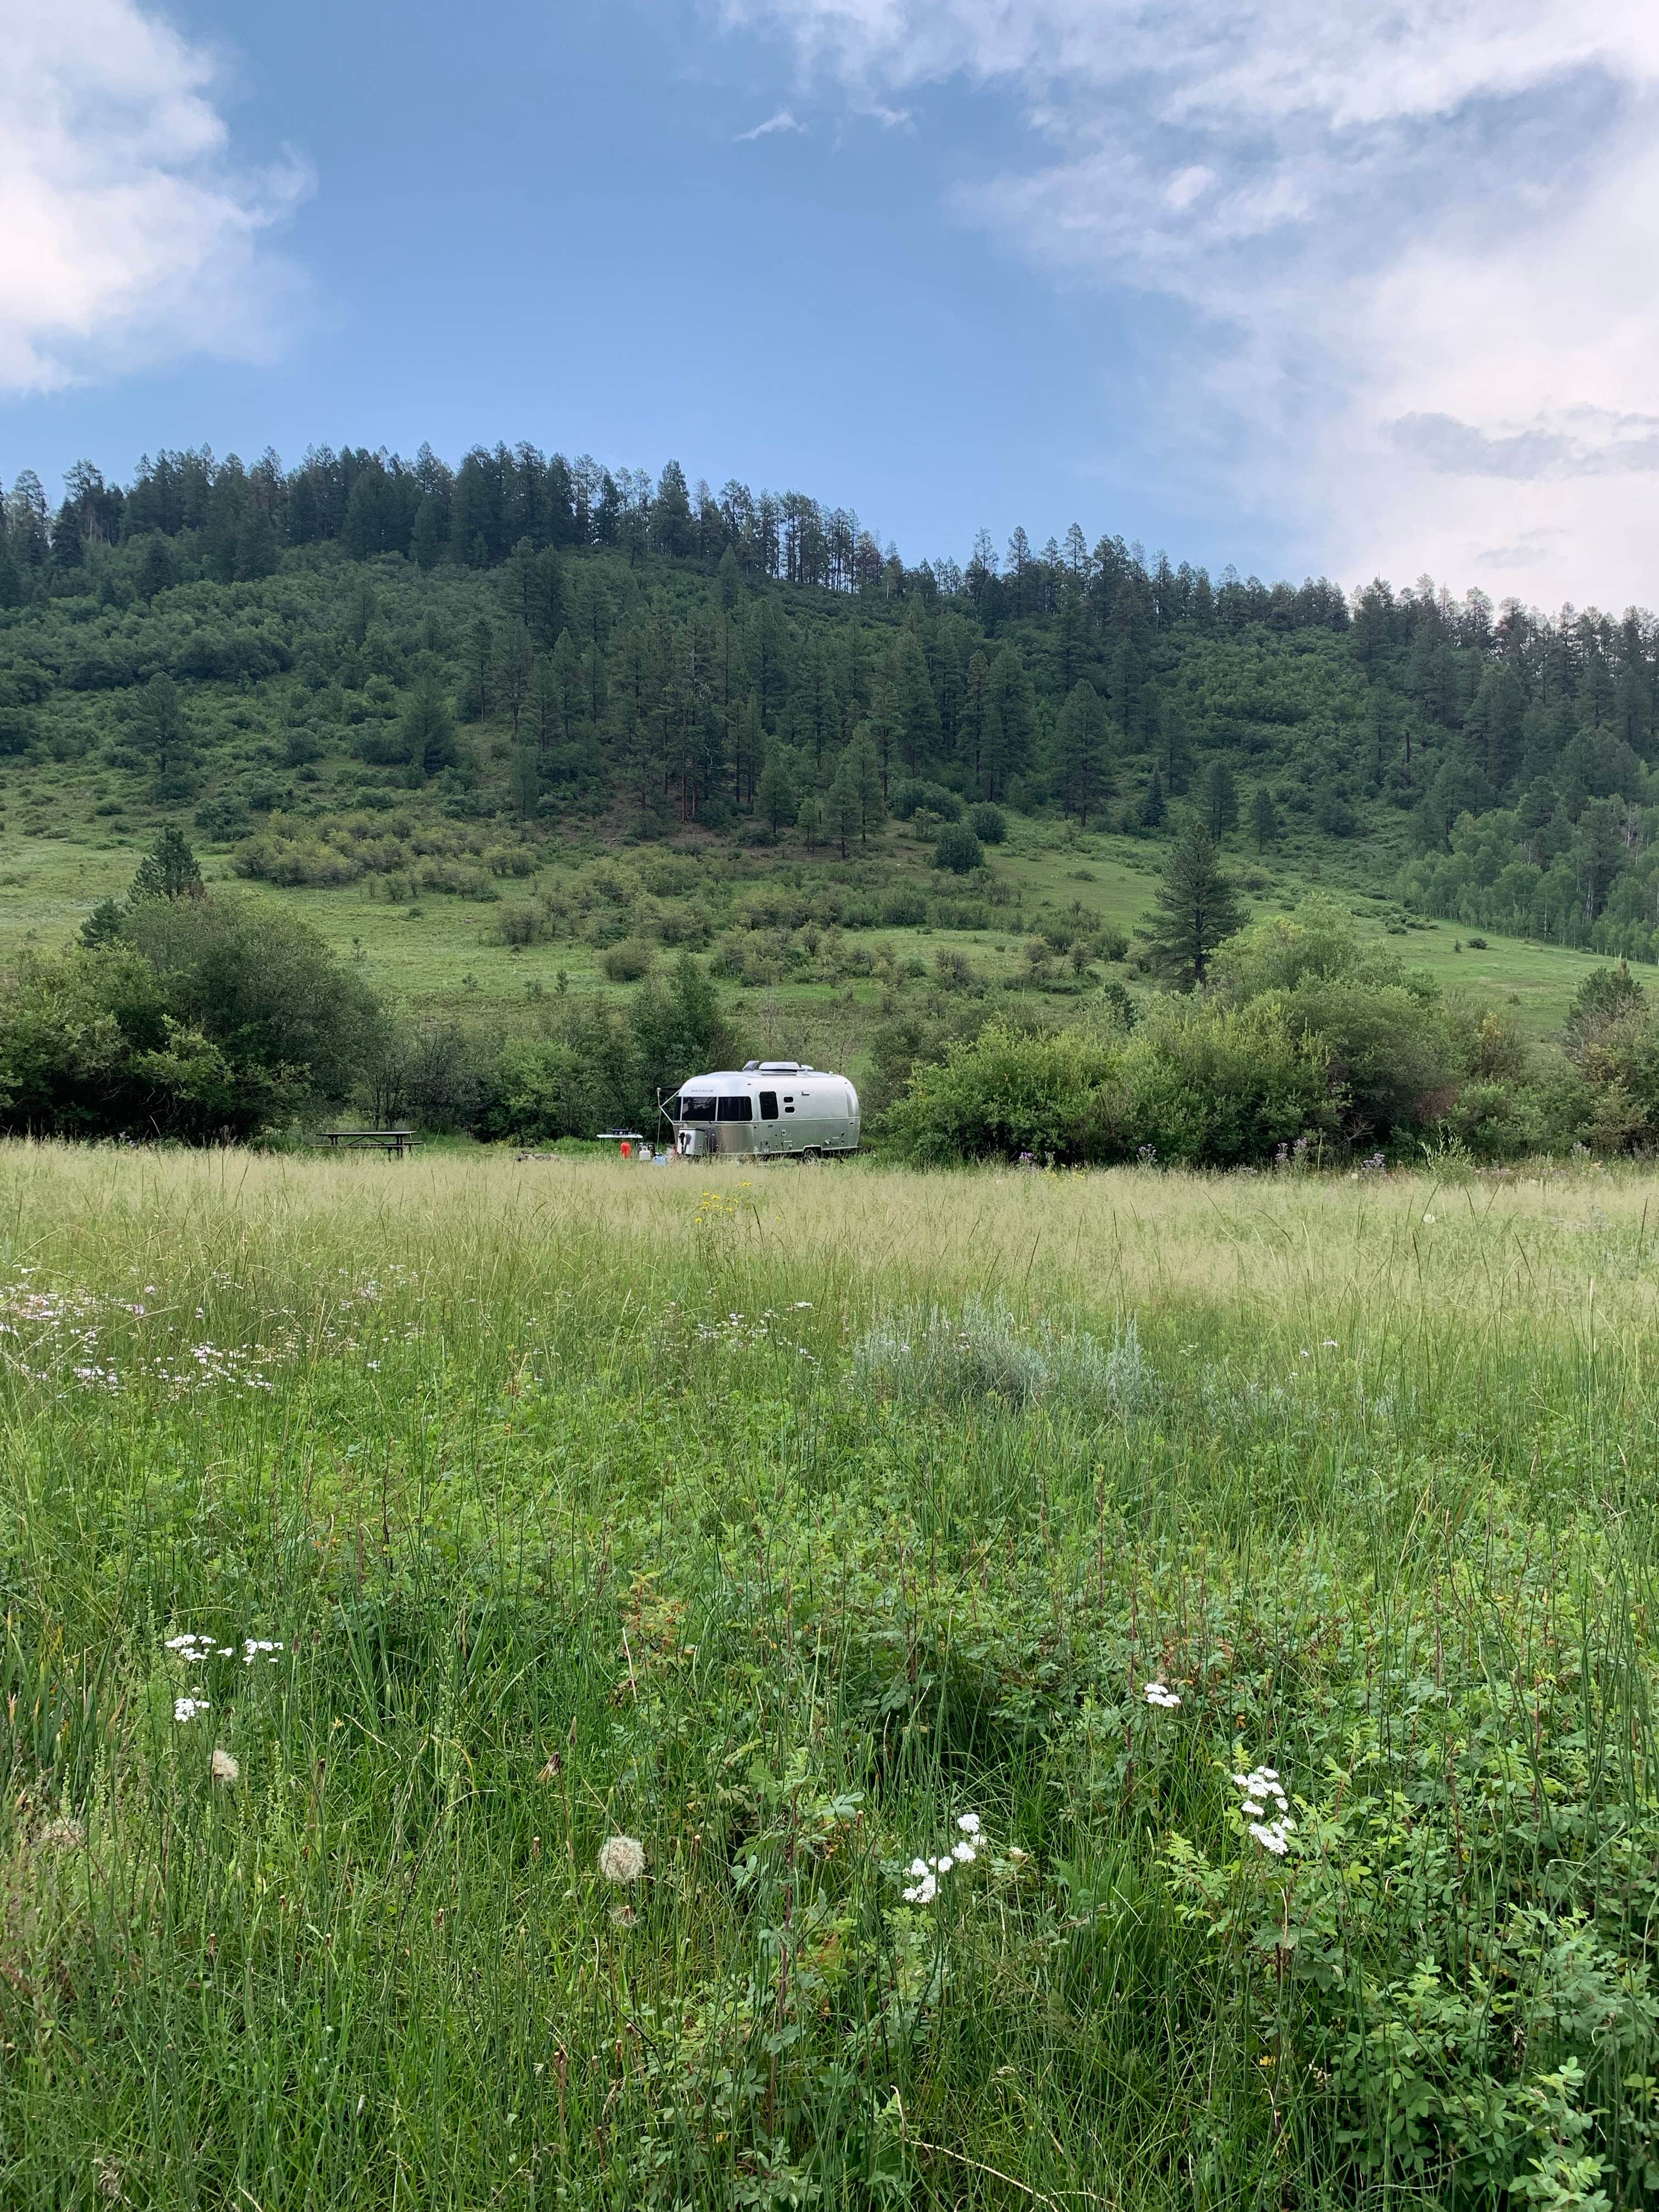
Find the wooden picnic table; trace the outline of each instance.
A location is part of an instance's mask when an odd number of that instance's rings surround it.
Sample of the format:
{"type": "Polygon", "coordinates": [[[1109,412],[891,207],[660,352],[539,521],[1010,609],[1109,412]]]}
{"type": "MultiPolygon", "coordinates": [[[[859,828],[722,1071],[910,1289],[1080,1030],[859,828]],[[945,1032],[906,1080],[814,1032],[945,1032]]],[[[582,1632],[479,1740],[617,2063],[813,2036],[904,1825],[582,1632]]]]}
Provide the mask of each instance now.
{"type": "Polygon", "coordinates": [[[380,1147],[390,1157],[400,1158],[420,1148],[420,1143],[409,1129],[340,1129],[322,1132],[325,1141],[334,1149],[380,1147]]]}

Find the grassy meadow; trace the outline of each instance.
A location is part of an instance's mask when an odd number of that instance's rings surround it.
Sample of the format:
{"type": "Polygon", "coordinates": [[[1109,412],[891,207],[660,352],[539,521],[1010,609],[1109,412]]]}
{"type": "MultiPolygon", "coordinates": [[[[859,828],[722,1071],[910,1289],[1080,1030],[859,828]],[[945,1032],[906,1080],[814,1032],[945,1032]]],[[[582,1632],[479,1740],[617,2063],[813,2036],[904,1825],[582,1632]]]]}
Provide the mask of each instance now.
{"type": "Polygon", "coordinates": [[[0,1536],[9,1773],[0,1816],[0,2202],[9,2207],[1084,2207],[1648,2203],[1659,2186],[1659,1926],[1654,1182],[1588,1168],[1542,1179],[894,1173],[861,1165],[714,1171],[433,1155],[412,1164],[16,1145],[0,1152],[0,1536]]]}

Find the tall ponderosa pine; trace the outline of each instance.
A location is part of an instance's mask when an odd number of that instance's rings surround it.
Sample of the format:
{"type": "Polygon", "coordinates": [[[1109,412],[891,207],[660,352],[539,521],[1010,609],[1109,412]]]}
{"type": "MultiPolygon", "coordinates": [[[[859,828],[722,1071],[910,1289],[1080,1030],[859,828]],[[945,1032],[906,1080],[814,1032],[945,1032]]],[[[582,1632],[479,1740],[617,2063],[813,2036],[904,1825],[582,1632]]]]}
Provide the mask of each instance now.
{"type": "Polygon", "coordinates": [[[1257,786],[1251,802],[1250,825],[1258,854],[1262,854],[1278,843],[1281,832],[1278,811],[1270,791],[1266,785],[1257,786]]]}
{"type": "Polygon", "coordinates": [[[1202,817],[1190,814],[1177,831],[1155,900],[1155,911],[1142,930],[1161,975],[1181,989],[1202,986],[1215,948],[1243,927],[1248,917],[1231,880],[1222,866],[1218,846],[1202,817]]]}
{"type": "Polygon", "coordinates": [[[428,778],[455,764],[459,757],[453,713],[436,669],[428,668],[420,672],[401,720],[400,732],[408,763],[422,778],[428,778]]]}
{"type": "Polygon", "coordinates": [[[1111,790],[1109,728],[1106,711],[1091,684],[1079,679],[1064,702],[1055,722],[1052,753],[1052,772],[1056,792],[1066,813],[1076,816],[1085,827],[1091,813],[1097,813],[1111,790]]]}
{"type": "Polygon", "coordinates": [[[1231,769],[1224,761],[1212,761],[1203,782],[1201,810],[1212,836],[1218,841],[1237,826],[1240,817],[1236,782],[1231,769]]]}

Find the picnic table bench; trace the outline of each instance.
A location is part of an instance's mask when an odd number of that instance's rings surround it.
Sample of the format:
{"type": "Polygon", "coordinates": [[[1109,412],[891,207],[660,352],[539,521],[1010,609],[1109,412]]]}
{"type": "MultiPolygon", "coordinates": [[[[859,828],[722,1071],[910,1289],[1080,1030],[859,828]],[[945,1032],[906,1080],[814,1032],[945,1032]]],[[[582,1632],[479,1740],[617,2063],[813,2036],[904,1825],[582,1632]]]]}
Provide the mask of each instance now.
{"type": "Polygon", "coordinates": [[[410,1129],[342,1129],[324,1131],[325,1140],[334,1149],[380,1147],[390,1157],[400,1158],[421,1147],[410,1129]]]}

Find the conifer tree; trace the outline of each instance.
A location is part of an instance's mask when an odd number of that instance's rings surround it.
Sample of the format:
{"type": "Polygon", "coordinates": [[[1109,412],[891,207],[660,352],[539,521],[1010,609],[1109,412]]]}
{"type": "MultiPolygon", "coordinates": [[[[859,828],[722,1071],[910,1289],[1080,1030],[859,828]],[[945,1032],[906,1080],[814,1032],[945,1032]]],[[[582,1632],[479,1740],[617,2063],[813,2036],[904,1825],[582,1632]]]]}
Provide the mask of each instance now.
{"type": "Polygon", "coordinates": [[[83,946],[93,948],[114,943],[121,938],[125,915],[125,905],[116,899],[106,897],[96,903],[83,922],[79,933],[79,941],[83,946]]]}
{"type": "Polygon", "coordinates": [[[422,495],[416,509],[410,543],[410,554],[422,574],[429,574],[442,557],[437,500],[430,495],[422,495]]]}
{"type": "Polygon", "coordinates": [[[1142,927],[1158,969],[1180,989],[1202,986],[1215,948],[1244,925],[1248,917],[1232,882],[1222,866],[1218,844],[1201,815],[1190,814],[1179,829],[1156,896],[1154,915],[1142,927]]]}
{"type": "Polygon", "coordinates": [[[426,668],[419,675],[402,718],[401,734],[406,757],[420,778],[428,778],[455,764],[459,757],[453,714],[436,669],[426,668]]]}
{"type": "Polygon", "coordinates": [[[165,775],[170,759],[173,759],[186,744],[186,729],[179,690],[171,676],[163,671],[155,673],[138,696],[131,710],[131,733],[137,744],[154,757],[158,773],[165,775]]]}
{"type": "Polygon", "coordinates": [[[838,774],[844,771],[856,798],[858,811],[858,835],[861,842],[866,842],[872,829],[878,829],[886,814],[879,758],[870,725],[864,721],[857,726],[838,766],[838,774]]]}
{"type": "Polygon", "coordinates": [[[1236,782],[1231,771],[1225,763],[1218,759],[1212,763],[1203,783],[1202,810],[1212,835],[1218,842],[1238,825],[1239,811],[1236,782]]]}
{"type": "Polygon", "coordinates": [[[774,836],[794,821],[799,805],[792,769],[783,747],[775,744],[769,748],[759,776],[756,794],[757,808],[774,836]]]}
{"type": "Polygon", "coordinates": [[[156,898],[170,900],[204,896],[204,889],[199,865],[185,838],[177,828],[171,825],[164,829],[137,870],[128,895],[131,901],[156,898]]]}
{"type": "Polygon", "coordinates": [[[1055,790],[1067,815],[1076,815],[1085,828],[1091,812],[1097,812],[1111,789],[1109,730],[1104,708],[1091,684],[1085,679],[1078,681],[1063,703],[1054,726],[1052,768],[1055,790]]]}
{"type": "Polygon", "coordinates": [[[824,800],[824,821],[827,835],[836,843],[842,860],[848,860],[851,841],[860,834],[862,814],[856,770],[851,763],[850,749],[840,761],[824,800]]]}
{"type": "Polygon", "coordinates": [[[1252,800],[1251,811],[1251,827],[1258,854],[1262,854],[1278,843],[1281,832],[1279,814],[1270,790],[1265,784],[1257,787],[1252,800]]]}
{"type": "Polygon", "coordinates": [[[1157,830],[1167,817],[1168,807],[1161,768],[1155,761],[1146,793],[1140,811],[1140,821],[1143,827],[1149,830],[1157,830]]]}

